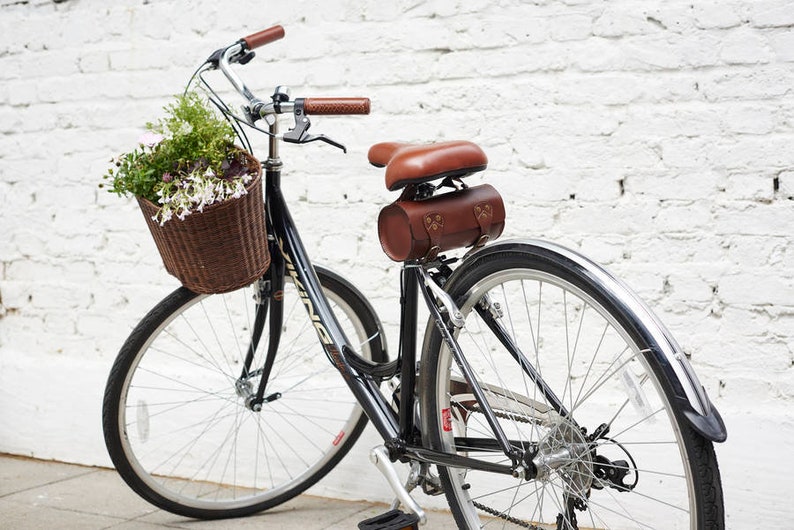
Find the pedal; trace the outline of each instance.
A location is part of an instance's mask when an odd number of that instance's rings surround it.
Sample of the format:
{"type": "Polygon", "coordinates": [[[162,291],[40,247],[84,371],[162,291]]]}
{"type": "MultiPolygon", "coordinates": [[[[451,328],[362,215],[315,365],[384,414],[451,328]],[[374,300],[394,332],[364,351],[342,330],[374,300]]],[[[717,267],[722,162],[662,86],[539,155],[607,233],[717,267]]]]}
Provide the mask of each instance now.
{"type": "Polygon", "coordinates": [[[420,518],[415,514],[402,512],[396,509],[358,523],[358,530],[418,530],[420,518]]]}

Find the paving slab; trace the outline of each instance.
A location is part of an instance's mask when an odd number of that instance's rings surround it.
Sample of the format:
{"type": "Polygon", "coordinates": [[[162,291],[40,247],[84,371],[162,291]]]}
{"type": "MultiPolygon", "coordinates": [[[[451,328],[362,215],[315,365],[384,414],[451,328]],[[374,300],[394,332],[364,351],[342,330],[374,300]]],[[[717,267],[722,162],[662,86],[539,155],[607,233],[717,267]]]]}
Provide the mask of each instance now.
{"type": "Polygon", "coordinates": [[[34,506],[4,500],[0,498],[0,528],[4,529],[25,530],[55,529],[72,530],[102,530],[114,527],[125,520],[117,518],[38,505],[34,506]]]}
{"type": "Polygon", "coordinates": [[[76,512],[126,519],[135,519],[158,510],[133,493],[116,473],[109,470],[94,468],[83,468],[89,471],[63,480],[57,481],[4,496],[4,500],[36,507],[45,507],[76,512]]]}
{"type": "MultiPolygon", "coordinates": [[[[387,505],[369,502],[358,502],[303,495],[272,509],[250,517],[231,520],[201,521],[178,516],[153,507],[133,493],[114,470],[32,459],[0,454],[0,529],[29,530],[49,529],[80,530],[106,529],[121,530],[148,530],[162,528],[201,530],[238,529],[255,529],[343,530],[356,529],[359,522],[389,510],[387,505]]],[[[450,514],[445,512],[428,511],[428,528],[435,530],[454,530],[456,526],[450,514]]]]}
{"type": "Polygon", "coordinates": [[[38,460],[28,458],[4,456],[0,455],[0,498],[9,494],[68,479],[91,472],[92,468],[38,460]]]}

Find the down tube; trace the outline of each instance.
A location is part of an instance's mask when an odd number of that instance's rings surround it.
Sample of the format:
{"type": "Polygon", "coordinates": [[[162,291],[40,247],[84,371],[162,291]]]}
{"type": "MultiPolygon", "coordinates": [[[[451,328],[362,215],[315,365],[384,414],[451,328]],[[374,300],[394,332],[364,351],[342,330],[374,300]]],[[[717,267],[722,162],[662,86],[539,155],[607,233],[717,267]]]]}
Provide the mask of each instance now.
{"type": "Polygon", "coordinates": [[[343,351],[355,351],[337,321],[320,286],[319,280],[311,264],[287,207],[280,189],[272,185],[267,191],[268,212],[271,219],[271,225],[281,253],[285,261],[287,271],[294,283],[328,357],[341,374],[372,423],[385,441],[397,438],[399,430],[397,419],[390,406],[385,402],[376,383],[360,373],[345,360],[343,351]]]}

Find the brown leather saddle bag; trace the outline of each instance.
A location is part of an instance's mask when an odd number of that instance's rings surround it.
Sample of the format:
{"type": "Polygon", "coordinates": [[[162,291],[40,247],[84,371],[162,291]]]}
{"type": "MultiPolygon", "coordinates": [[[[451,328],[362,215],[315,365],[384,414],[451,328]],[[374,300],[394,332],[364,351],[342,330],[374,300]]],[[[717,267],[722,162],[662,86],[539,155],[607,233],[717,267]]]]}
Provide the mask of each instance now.
{"type": "Polygon", "coordinates": [[[472,246],[482,246],[488,241],[498,238],[504,229],[505,215],[504,203],[496,189],[486,183],[439,195],[423,200],[398,200],[382,209],[378,219],[379,238],[384,251],[393,261],[422,260],[434,259],[440,252],[472,246]]]}

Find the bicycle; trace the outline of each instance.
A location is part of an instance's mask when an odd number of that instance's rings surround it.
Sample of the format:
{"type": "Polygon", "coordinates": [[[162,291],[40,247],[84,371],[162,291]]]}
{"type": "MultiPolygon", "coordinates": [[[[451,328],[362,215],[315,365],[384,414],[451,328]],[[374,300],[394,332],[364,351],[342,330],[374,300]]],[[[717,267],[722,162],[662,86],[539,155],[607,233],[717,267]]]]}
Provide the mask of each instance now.
{"type": "MultiPolygon", "coordinates": [[[[383,249],[402,264],[398,355],[390,360],[381,323],[367,299],[345,278],[311,263],[280,188],[279,140],[300,144],[321,141],[344,148],[329,137],[308,134],[311,114],[369,114],[368,98],[292,98],[282,86],[267,101],[256,98],[231,66],[252,60],[254,49],[285,36],[278,25],[217,50],[194,74],[247,143],[243,126],[269,135],[265,191],[271,265],[265,276],[250,286],[223,295],[198,295],[181,286],[160,302],[139,323],[121,349],[109,376],[104,399],[103,424],[107,448],[120,475],[135,492],[158,507],[187,517],[212,519],[249,515],[283,503],[319,481],[348,453],[369,419],[384,441],[370,455],[396,494],[397,500],[423,524],[427,515],[411,494],[417,487],[430,495],[444,495],[459,527],[548,528],[723,528],[723,503],[719,472],[712,443],[726,439],[726,428],[674,338],[629,288],[586,257],[548,241],[489,241],[488,230],[453,243],[430,239],[431,247],[417,254],[387,232],[383,249]],[[246,102],[240,117],[211,89],[204,75],[218,69],[246,102]],[[421,350],[416,343],[419,299],[423,299],[430,313],[421,350]],[[395,470],[397,461],[410,467],[407,485],[401,482],[395,470]],[[292,114],[295,126],[281,134],[278,117],[292,114]],[[447,252],[469,245],[462,258],[447,252]]],[[[401,193],[402,206],[421,206],[449,199],[454,206],[474,192],[461,179],[486,167],[485,153],[468,141],[425,145],[377,144],[368,153],[372,164],[386,168],[387,187],[401,193]]]]}

